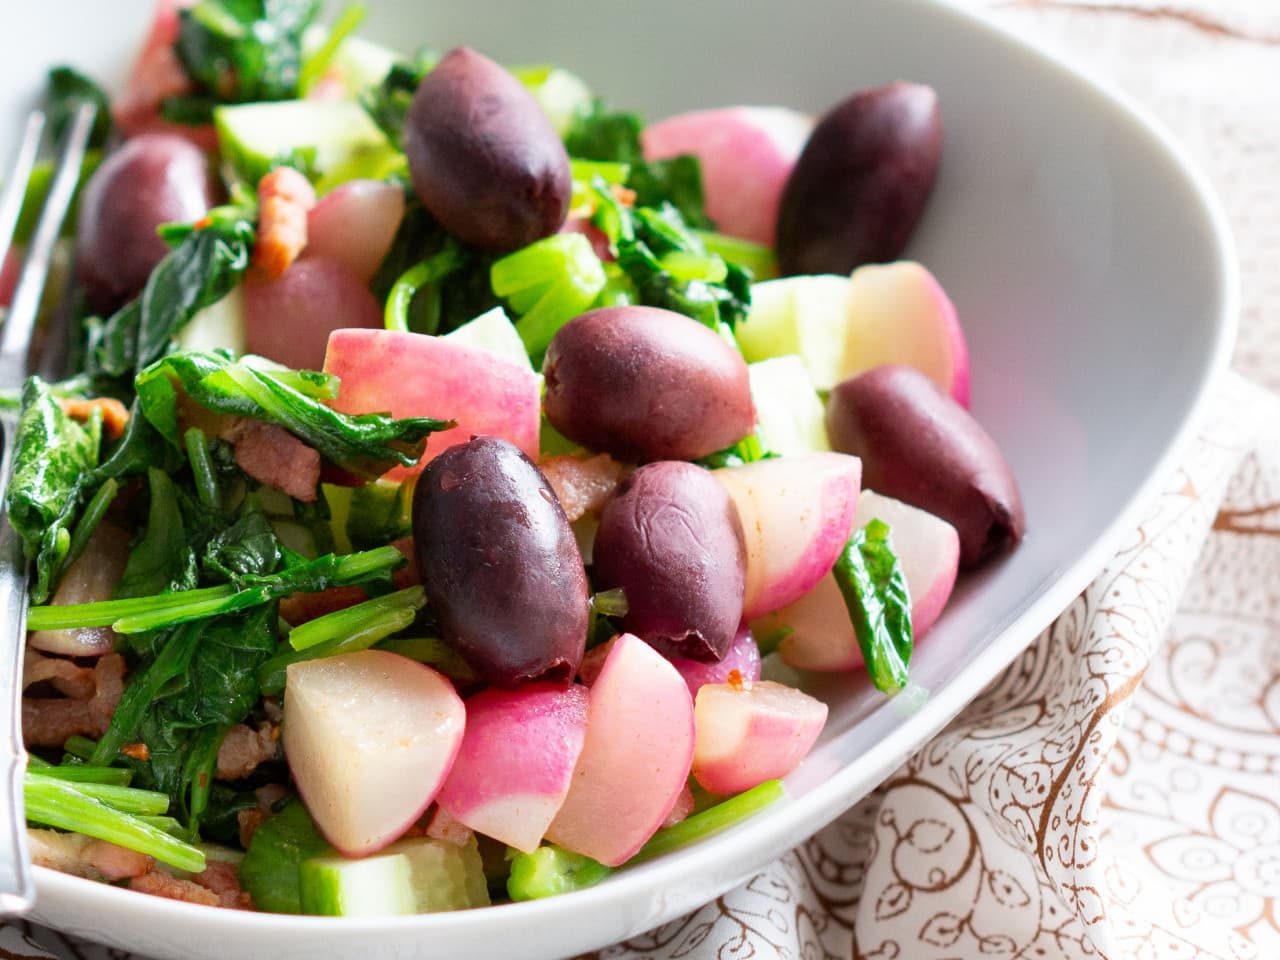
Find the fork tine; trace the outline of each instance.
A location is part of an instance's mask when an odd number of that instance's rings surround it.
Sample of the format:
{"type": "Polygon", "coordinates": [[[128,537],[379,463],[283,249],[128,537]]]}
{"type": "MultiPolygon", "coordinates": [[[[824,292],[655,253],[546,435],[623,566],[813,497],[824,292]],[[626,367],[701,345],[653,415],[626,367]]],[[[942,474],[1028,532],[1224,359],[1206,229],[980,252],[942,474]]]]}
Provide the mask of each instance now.
{"type": "Polygon", "coordinates": [[[0,338],[0,385],[15,386],[24,379],[29,347],[53,249],[75,190],[97,107],[87,100],[79,105],[64,143],[46,200],[26,255],[20,276],[0,338]]]}
{"type": "Polygon", "coordinates": [[[34,110],[28,118],[9,178],[0,197],[0,265],[8,254],[21,210],[26,186],[33,168],[45,122],[45,114],[34,110]]]}

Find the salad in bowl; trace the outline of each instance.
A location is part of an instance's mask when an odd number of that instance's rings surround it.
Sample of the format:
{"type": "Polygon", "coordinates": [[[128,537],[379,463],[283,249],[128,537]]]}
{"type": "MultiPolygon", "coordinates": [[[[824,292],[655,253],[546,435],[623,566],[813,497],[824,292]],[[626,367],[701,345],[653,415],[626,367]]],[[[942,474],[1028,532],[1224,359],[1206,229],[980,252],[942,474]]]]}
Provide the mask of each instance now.
{"type": "Polygon", "coordinates": [[[322,24],[316,3],[162,2],[125,88],[112,98],[71,66],[50,71],[48,101],[54,117],[88,98],[100,109],[72,232],[70,368],[62,380],[32,377],[6,401],[21,406],[6,511],[23,540],[32,575],[23,705],[29,838],[37,864],[156,896],[225,908],[356,917],[450,911],[563,894],[735,824],[776,801],[822,732],[829,705],[805,690],[807,676],[863,671],[889,697],[908,686],[912,647],[940,617],[958,575],[1016,547],[1026,526],[1019,489],[996,443],[971,414],[967,342],[952,301],[925,264],[900,259],[945,161],[937,93],[903,81],[853,91],[818,117],[781,107],[733,107],[676,114],[650,123],[595,96],[588,81],[559,67],[503,64],[468,46],[403,54],[359,38],[360,7],[322,24]]]}

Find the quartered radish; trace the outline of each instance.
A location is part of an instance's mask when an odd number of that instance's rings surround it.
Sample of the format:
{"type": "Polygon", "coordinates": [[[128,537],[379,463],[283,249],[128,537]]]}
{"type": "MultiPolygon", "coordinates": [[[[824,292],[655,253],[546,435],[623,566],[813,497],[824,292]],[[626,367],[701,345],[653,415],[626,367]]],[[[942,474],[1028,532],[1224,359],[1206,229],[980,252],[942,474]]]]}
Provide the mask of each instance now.
{"type": "Polygon", "coordinates": [[[531,683],[514,690],[485,689],[466,700],[467,726],[461,748],[437,799],[439,807],[470,828],[527,853],[536,849],[567,794],[587,728],[588,694],[586,686],[531,683]]]}
{"type": "Polygon", "coordinates": [[[457,420],[457,428],[431,434],[424,456],[413,468],[394,468],[386,477],[397,481],[417,474],[437,453],[476,434],[506,438],[532,458],[537,459],[541,408],[539,379],[528,366],[522,367],[490,352],[441,337],[384,330],[337,330],[330,335],[323,370],[340,378],[339,394],[332,406],[343,412],[353,414],[383,412],[397,418],[424,416],[457,420]]]}
{"type": "Polygon", "coordinates": [[[404,214],[405,198],[403,188],[383,181],[359,179],[346,182],[321,198],[307,214],[307,245],[302,256],[307,258],[320,257],[343,263],[366,285],[376,272],[390,248],[404,214]]]}
{"type": "MultiPolygon", "coordinates": [[[[928,632],[946,604],[956,579],[959,556],[959,542],[955,527],[927,512],[868,490],[861,493],[854,523],[856,529],[877,518],[889,525],[894,548],[904,571],[912,604],[912,629],[917,641],[928,632]]],[[[767,614],[751,623],[754,631],[764,637],[783,634],[779,648],[780,655],[794,668],[830,673],[857,668],[863,661],[844,600],[833,576],[828,574],[806,596],[782,609],[767,614]]]]}
{"type": "Polygon", "coordinates": [[[827,452],[798,457],[768,459],[714,471],[714,475],[725,486],[736,506],[743,530],[747,559],[744,615],[748,620],[801,598],[830,570],[850,534],[859,489],[861,465],[856,457],[827,452]]]}
{"type": "Polygon", "coordinates": [[[448,772],[463,738],[466,711],[451,682],[431,668],[387,651],[372,650],[291,664],[287,670],[283,731],[285,754],[302,799],[321,833],[343,854],[358,856],[377,851],[399,837],[427,809],[448,772]]]}
{"type": "Polygon", "coordinates": [[[590,692],[586,737],[568,795],[546,834],[555,843],[612,867],[631,858],[667,818],[687,780],[694,749],[693,703],[683,678],[660,654],[638,637],[626,633],[616,640],[590,692]]]}
{"type": "Polygon", "coordinates": [[[824,726],[828,710],[826,704],[795,688],[767,681],[751,683],[708,684],[699,689],[695,705],[696,739],[692,770],[694,778],[705,790],[722,795],[738,793],[770,779],[781,778],[795,769],[807,754],[824,726]]]}

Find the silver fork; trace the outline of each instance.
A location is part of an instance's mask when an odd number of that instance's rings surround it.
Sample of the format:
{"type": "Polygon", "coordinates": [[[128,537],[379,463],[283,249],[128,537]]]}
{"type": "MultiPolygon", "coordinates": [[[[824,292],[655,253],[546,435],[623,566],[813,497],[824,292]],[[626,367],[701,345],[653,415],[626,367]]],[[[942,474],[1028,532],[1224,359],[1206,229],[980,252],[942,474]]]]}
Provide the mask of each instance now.
{"type": "MultiPolygon", "coordinates": [[[[28,565],[20,538],[8,523],[7,510],[0,509],[0,914],[22,913],[34,904],[35,890],[24,816],[23,787],[27,758],[21,733],[21,682],[26,620],[28,565]]],[[[26,375],[29,349],[55,243],[73,196],[95,114],[95,106],[87,101],[79,106],[65,137],[46,201],[26,254],[20,277],[0,335],[0,388],[20,387],[26,375]]],[[[15,163],[0,199],[0,264],[7,254],[46,121],[44,114],[35,110],[28,119],[15,163]]],[[[4,504],[11,471],[17,412],[0,412],[0,426],[3,430],[3,451],[0,457],[0,508],[4,504]]]]}

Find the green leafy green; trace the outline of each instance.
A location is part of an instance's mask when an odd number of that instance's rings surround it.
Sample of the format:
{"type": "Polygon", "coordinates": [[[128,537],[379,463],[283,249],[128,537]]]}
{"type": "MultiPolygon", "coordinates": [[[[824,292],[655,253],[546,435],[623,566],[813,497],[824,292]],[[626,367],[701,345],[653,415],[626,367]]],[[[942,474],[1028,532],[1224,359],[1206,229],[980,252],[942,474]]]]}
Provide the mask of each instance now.
{"type": "Polygon", "coordinates": [[[869,675],[877,689],[887,693],[896,692],[906,686],[913,641],[910,598],[904,572],[892,546],[889,525],[874,518],[864,527],[854,532],[834,566],[833,572],[849,613],[869,675]]]}
{"type": "Polygon", "coordinates": [[[176,485],[168,475],[159,469],[152,468],[148,471],[149,493],[149,511],[144,535],[132,549],[114,595],[118,598],[135,598],[170,592],[194,589],[199,581],[195,553],[190,543],[176,485]]]}
{"type": "Polygon", "coordinates": [[[411,531],[411,485],[377,481],[351,489],[349,509],[344,530],[352,548],[358,550],[369,549],[408,536],[411,531]]]}
{"type": "Polygon", "coordinates": [[[191,95],[167,98],[162,104],[162,115],[173,123],[209,123],[215,104],[281,100],[297,98],[302,67],[302,34],[319,13],[320,0],[202,0],[191,8],[179,10],[179,34],[174,49],[182,66],[197,88],[191,95]]]}
{"type": "Polygon", "coordinates": [[[301,802],[294,796],[288,800],[267,820],[255,830],[239,870],[239,878],[244,889],[252,895],[256,908],[267,912],[301,914],[299,867],[302,862],[331,852],[330,846],[322,837],[301,802]]]}
{"type": "Polygon", "coordinates": [[[60,138],[72,120],[81,103],[90,102],[97,107],[88,143],[90,149],[99,150],[105,145],[111,129],[112,121],[108,97],[103,89],[94,81],[68,66],[56,66],[49,71],[45,102],[46,115],[56,138],[60,138]]]}
{"type": "Polygon", "coordinates": [[[152,272],[141,295],[115,313],[108,321],[90,326],[86,369],[93,376],[118,379],[133,376],[171,349],[173,338],[199,310],[221,299],[237,285],[249,264],[255,229],[252,221],[238,208],[219,208],[202,229],[184,229],[179,243],[152,272]]]}
{"type": "Polygon", "coordinates": [[[646,123],[638,114],[612,111],[598,98],[589,111],[578,116],[565,137],[566,148],[572,157],[589,160],[625,163],[631,167],[625,185],[636,191],[636,206],[656,206],[668,202],[677,209],[685,222],[694,227],[709,229],[712,225],[705,215],[700,163],[695,156],[685,155],[659,161],[646,162],[640,137],[646,123]]]}
{"type": "Polygon", "coordinates": [[[13,464],[6,506],[14,530],[21,536],[27,558],[35,564],[36,576],[31,592],[33,602],[43,602],[51,593],[71,547],[73,526],[87,490],[86,476],[98,465],[101,428],[97,416],[84,427],[65,413],[42,379],[31,377],[24,384],[22,409],[16,430],[13,464]]]}
{"type": "Polygon", "coordinates": [[[167,356],[141,372],[134,382],[143,414],[170,443],[181,447],[180,398],[185,398],[210,411],[266,421],[288,430],[334,465],[360,479],[374,479],[395,466],[412,466],[424,451],[427,437],[433,432],[454,426],[453,421],[425,418],[394,419],[381,414],[344,415],[290,384],[288,377],[278,375],[279,367],[259,358],[247,357],[235,362],[229,354],[190,351],[167,356]]]}
{"type": "Polygon", "coordinates": [[[393,144],[402,145],[405,119],[414,94],[423,77],[439,62],[439,57],[434,51],[424,48],[419,50],[411,60],[395,62],[377,87],[362,94],[360,101],[365,110],[393,144]]]}
{"type": "Polygon", "coordinates": [[[757,434],[751,433],[733,446],[701,458],[697,462],[708,469],[737,466],[762,460],[776,458],[776,454],[765,449],[757,434]]]}
{"type": "Polygon", "coordinates": [[[304,59],[301,65],[298,82],[299,94],[305,96],[318,80],[324,76],[343,41],[357,30],[365,18],[368,10],[361,4],[349,4],[341,12],[319,48],[304,59]]]}

